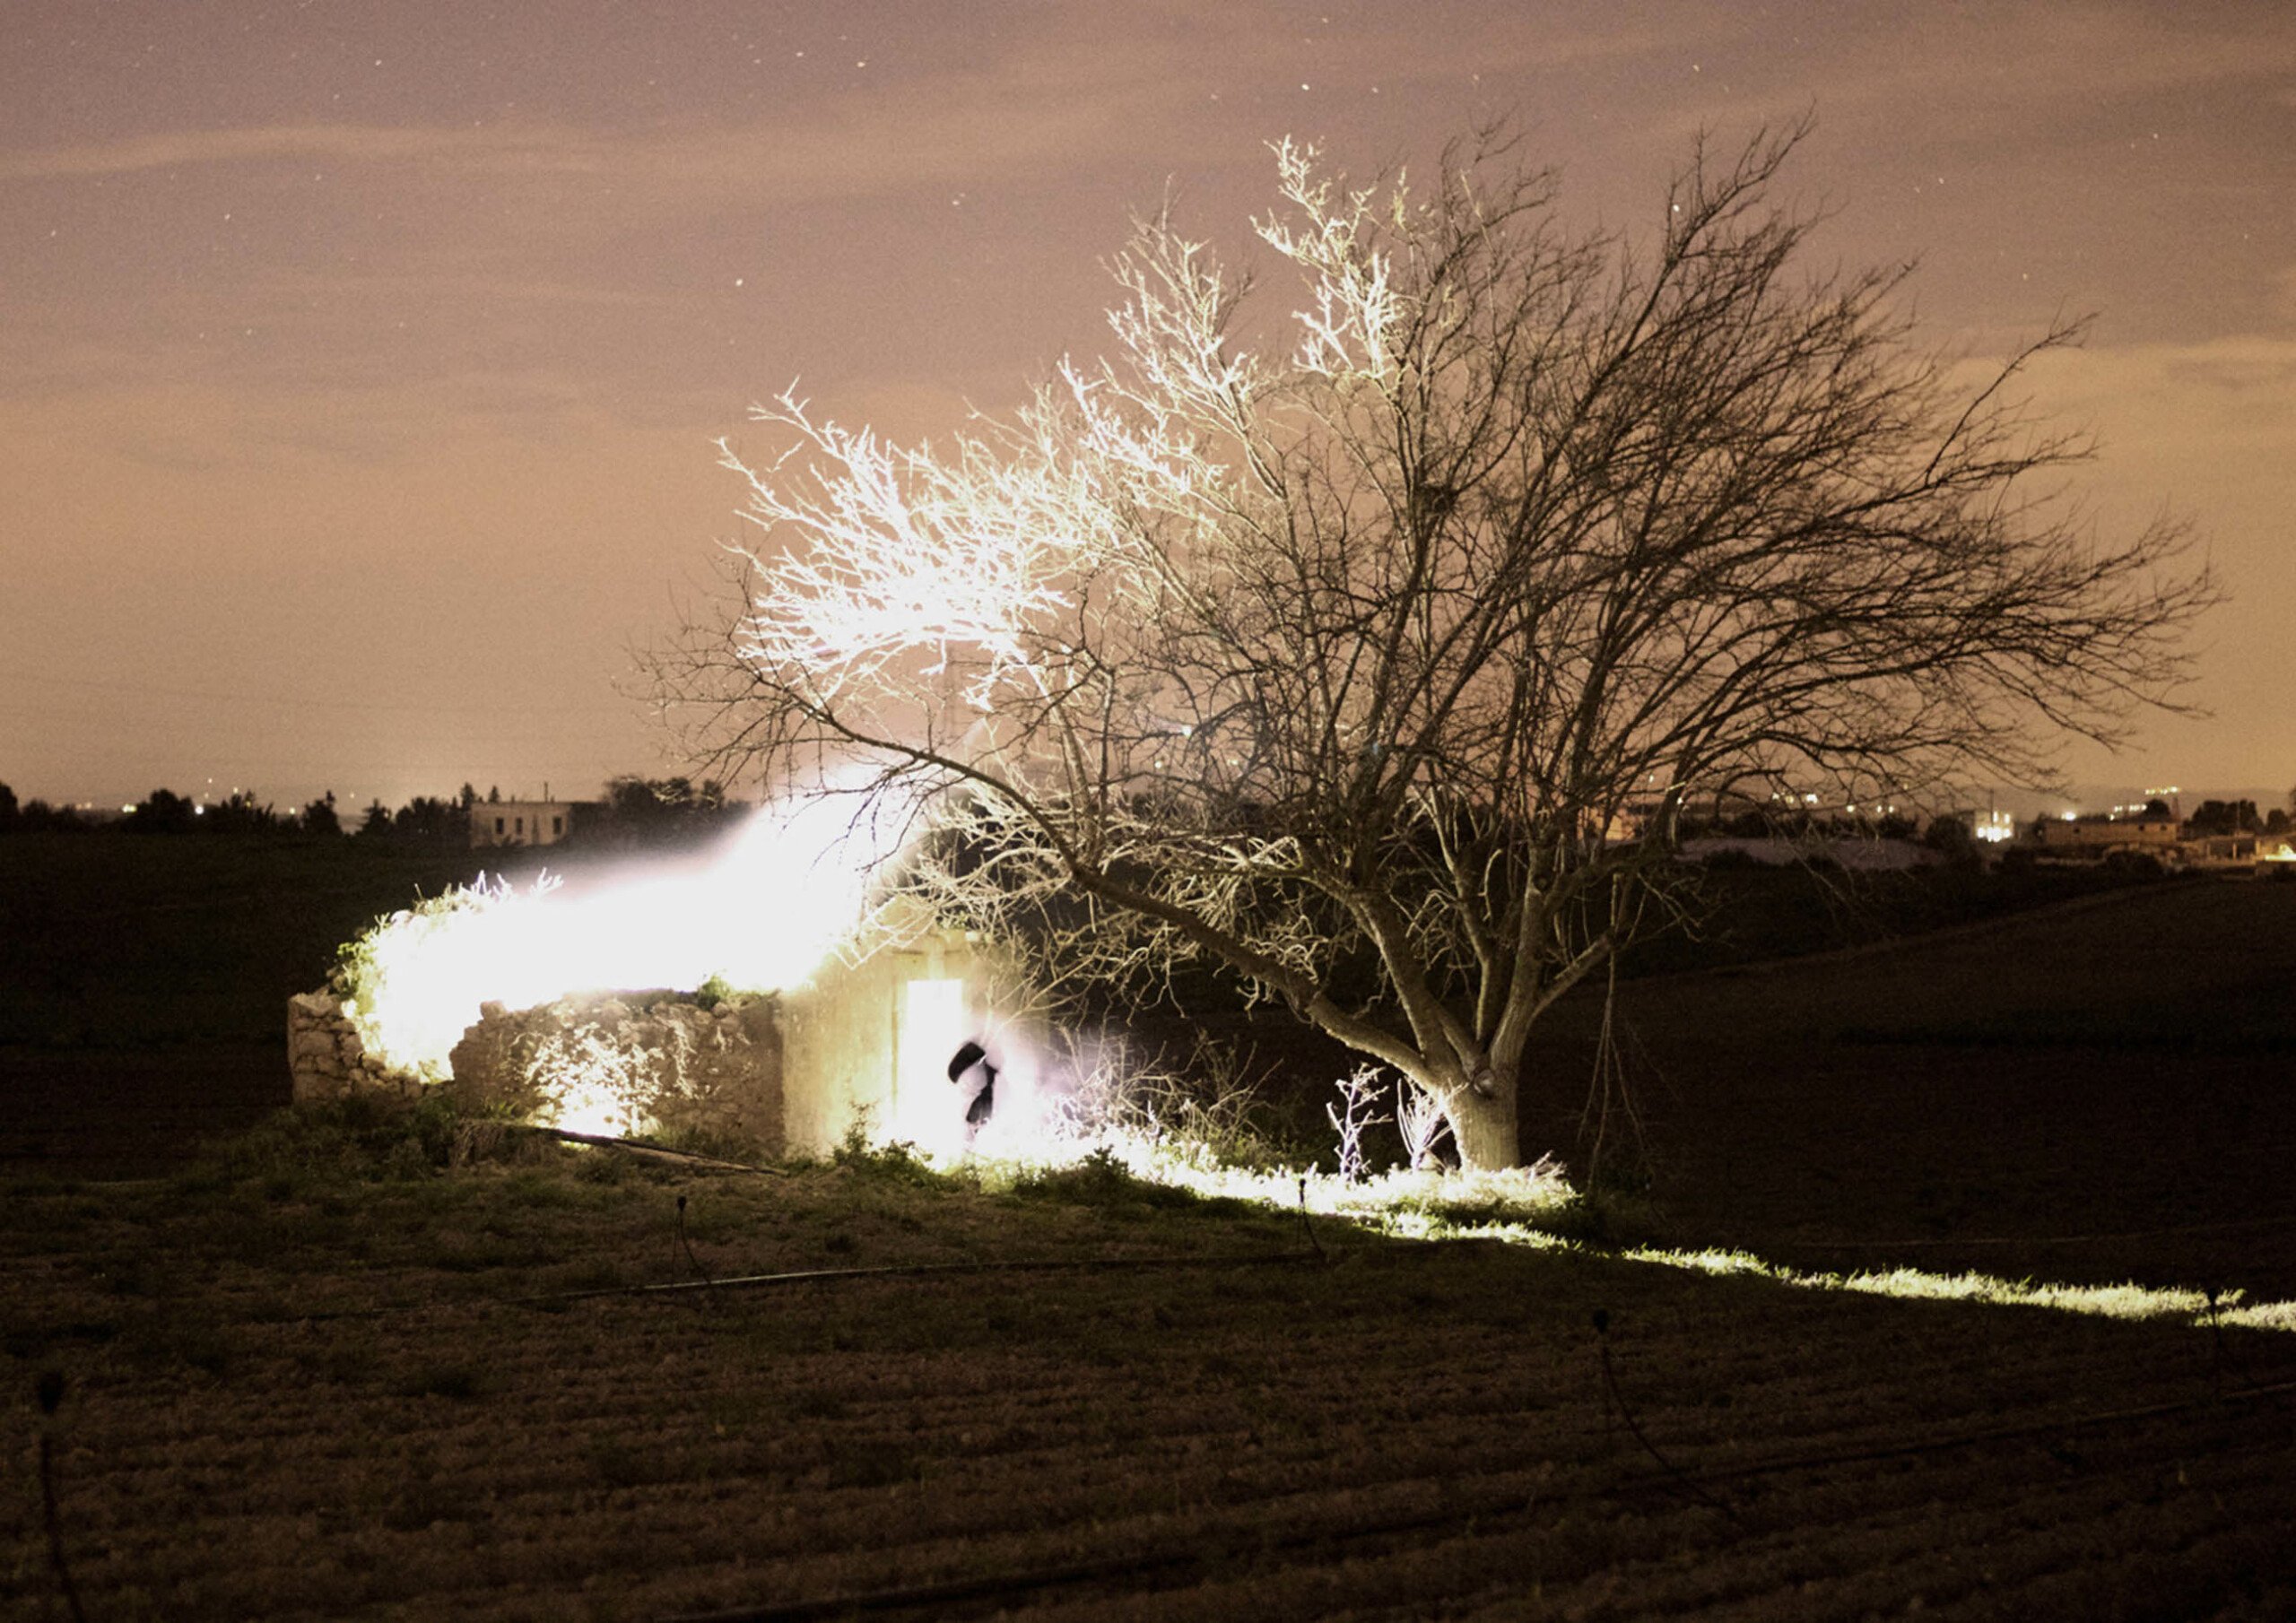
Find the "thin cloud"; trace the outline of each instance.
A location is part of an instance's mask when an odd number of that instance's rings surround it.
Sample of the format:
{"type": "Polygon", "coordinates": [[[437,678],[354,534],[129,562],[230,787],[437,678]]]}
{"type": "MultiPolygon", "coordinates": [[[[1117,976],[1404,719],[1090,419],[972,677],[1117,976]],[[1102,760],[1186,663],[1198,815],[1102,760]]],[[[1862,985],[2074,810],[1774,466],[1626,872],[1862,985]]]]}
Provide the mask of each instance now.
{"type": "Polygon", "coordinates": [[[500,140],[491,132],[352,126],[296,125],[149,135],[116,141],[0,156],[0,179],[87,178],[222,164],[320,159],[341,162],[409,162],[465,155],[500,140]]]}
{"type": "Polygon", "coordinates": [[[169,134],[0,157],[0,181],[100,178],[229,165],[309,163],[387,168],[467,181],[567,180],[626,186],[666,203],[732,186],[785,204],[883,194],[1054,161],[1068,168],[1124,152],[1134,116],[1152,109],[1152,98],[1097,98],[1002,107],[982,98],[942,95],[919,107],[917,97],[852,99],[813,117],[659,136],[589,133],[560,126],[504,126],[476,129],[300,126],[169,134]]]}
{"type": "Polygon", "coordinates": [[[0,155],[0,181],[97,178],[230,165],[297,163],[411,168],[460,177],[563,178],[648,187],[676,197],[735,184],[788,202],[871,195],[1025,170],[1033,178],[1153,149],[1161,161],[1232,161],[1239,147],[1228,126],[1248,122],[1257,139],[1310,130],[1312,103],[1290,118],[1240,100],[1207,115],[1205,86],[1225,83],[1241,91],[1297,78],[1343,91],[1459,80],[1499,86],[1509,75],[1674,50],[1717,32],[1712,22],[1576,33],[1512,17],[1435,34],[1418,27],[1359,27],[1328,36],[1266,25],[1257,14],[1189,4],[1166,8],[1187,22],[1162,39],[1106,39],[1081,23],[1068,33],[1038,32],[987,68],[901,73],[786,104],[771,117],[644,131],[524,118],[481,125],[396,126],[290,123],[169,132],[0,155]]]}
{"type": "Polygon", "coordinates": [[[2251,13],[2244,22],[2209,21],[2127,4],[2088,4],[2042,8],[1931,9],[1901,13],[1862,33],[1839,36],[1822,57],[1781,56],[1770,49],[1776,30],[1768,21],[1742,17],[1726,46],[1742,88],[1718,97],[1711,93],[1653,127],[1671,140],[1714,125],[1750,124],[1817,106],[1822,123],[1923,132],[1923,147],[1997,157],[2012,129],[2030,134],[2037,110],[2086,119],[2106,94],[2119,108],[2163,92],[2274,78],[2296,67],[2296,38],[2269,12],[2251,13]]]}

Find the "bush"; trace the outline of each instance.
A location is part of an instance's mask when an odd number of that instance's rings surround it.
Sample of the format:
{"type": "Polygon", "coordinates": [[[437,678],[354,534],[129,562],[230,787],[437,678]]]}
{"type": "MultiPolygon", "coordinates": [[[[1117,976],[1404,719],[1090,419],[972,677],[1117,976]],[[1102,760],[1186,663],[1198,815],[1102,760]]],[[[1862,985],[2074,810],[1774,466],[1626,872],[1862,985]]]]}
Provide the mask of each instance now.
{"type": "Polygon", "coordinates": [[[1068,1124],[1079,1137],[1091,1140],[1111,1136],[1156,1144],[1195,1164],[1263,1170],[1284,1167],[1312,1157],[1250,1073],[1252,1055],[1197,1031],[1190,1052],[1176,1063],[1161,1053],[1142,1060],[1123,1039],[1107,1041],[1074,1059],[1075,1089],[1067,1103],[1068,1124]]]}
{"type": "Polygon", "coordinates": [[[1200,1197],[1186,1188],[1139,1177],[1109,1150],[1101,1147],[1072,1164],[1030,1170],[1015,1180],[1012,1191],[1017,1196],[1061,1202],[1106,1210],[1119,1207],[1165,1208],[1198,1205],[1200,1197]]]}
{"type": "Polygon", "coordinates": [[[951,1187],[955,1181],[936,1171],[919,1158],[913,1144],[897,1141],[873,1147],[869,1141],[869,1123],[865,1114],[849,1127],[844,1140],[831,1154],[833,1167],[867,1181],[921,1188],[942,1189],[951,1187]]]}
{"type": "Polygon", "coordinates": [[[259,1181],[273,1198],[286,1198],[310,1179],[379,1182],[426,1177],[467,1161],[531,1158],[537,1149],[531,1134],[508,1133],[503,1124],[490,1115],[465,1113],[441,1092],[426,1089],[412,1100],[376,1092],[355,1093],[339,1100],[287,1106],[242,1133],[211,1141],[184,1176],[196,1185],[259,1181]]]}

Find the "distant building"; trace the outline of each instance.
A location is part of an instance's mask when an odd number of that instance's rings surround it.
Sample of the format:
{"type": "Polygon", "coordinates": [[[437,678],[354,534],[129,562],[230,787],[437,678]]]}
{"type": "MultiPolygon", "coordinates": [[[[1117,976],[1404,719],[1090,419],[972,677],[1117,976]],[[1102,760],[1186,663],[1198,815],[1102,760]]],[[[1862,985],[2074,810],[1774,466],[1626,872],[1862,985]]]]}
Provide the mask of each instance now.
{"type": "Polygon", "coordinates": [[[2253,831],[2225,834],[2197,836],[2183,840],[2180,848],[2185,860],[2193,865],[2205,867],[2247,866],[2266,856],[2270,847],[2265,838],[2253,831]]]}
{"type": "Polygon", "coordinates": [[[469,813],[470,845],[474,848],[551,846],[563,840],[574,827],[578,803],[552,801],[483,802],[472,804],[469,813]]]}
{"type": "Polygon", "coordinates": [[[1979,809],[1962,808],[1939,812],[1932,822],[1952,821],[1960,824],[1974,840],[1987,846],[2002,845],[2015,840],[2019,822],[2013,812],[1994,807],[1979,809]]]}
{"type": "Polygon", "coordinates": [[[2013,839],[2015,831],[2015,820],[2013,814],[2005,810],[1989,807],[1982,811],[1974,811],[1962,814],[1975,839],[1988,844],[2003,844],[2013,839]]]}
{"type": "Polygon", "coordinates": [[[2117,853],[2149,854],[2168,861],[2179,855],[2180,827],[2174,816],[2140,815],[2130,817],[2083,817],[2066,820],[2042,819],[2033,826],[2032,843],[2046,852],[2070,856],[2100,857],[2117,853]]]}

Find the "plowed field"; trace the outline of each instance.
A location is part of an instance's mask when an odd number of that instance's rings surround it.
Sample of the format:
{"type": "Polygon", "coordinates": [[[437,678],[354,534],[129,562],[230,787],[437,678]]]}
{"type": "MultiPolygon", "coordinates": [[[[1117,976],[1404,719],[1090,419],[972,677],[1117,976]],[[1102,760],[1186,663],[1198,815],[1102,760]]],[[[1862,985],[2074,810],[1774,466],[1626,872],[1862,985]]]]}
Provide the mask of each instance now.
{"type": "Polygon", "coordinates": [[[1087,1618],[1861,1617],[1912,1608],[1967,1617],[2286,1616],[2296,1599],[2296,1337],[2083,1319],[2038,1310],[1849,1298],[1566,1254],[1375,1241],[1322,1225],[1318,1257],[1294,1220],[1170,1208],[1115,1190],[1083,1204],[921,1187],[865,1165],[764,1181],[467,1169],[434,1181],[318,1187],[297,1179],[13,1189],[5,1206],[11,1484],[4,1561],[11,1616],[65,1617],[44,1533],[33,1434],[49,1426],[60,1549],[89,1617],[1043,1616],[1087,1618]],[[774,1285],[700,1282],[800,1270],[1026,1260],[1074,1268],[864,1273],[774,1285]],[[44,1422],[33,1399],[37,1370],[70,1377],[61,1411],[44,1422]],[[549,1295],[683,1280],[692,1289],[642,1294],[549,1295]]]}

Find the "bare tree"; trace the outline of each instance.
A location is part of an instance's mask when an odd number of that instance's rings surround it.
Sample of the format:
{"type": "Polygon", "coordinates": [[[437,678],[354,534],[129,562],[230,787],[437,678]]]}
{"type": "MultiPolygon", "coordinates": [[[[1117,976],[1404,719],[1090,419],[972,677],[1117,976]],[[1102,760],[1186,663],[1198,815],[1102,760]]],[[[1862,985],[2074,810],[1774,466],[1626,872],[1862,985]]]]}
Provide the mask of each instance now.
{"type": "Polygon", "coordinates": [[[737,563],[741,595],[662,664],[670,698],[705,706],[707,749],[796,788],[863,785],[871,806],[943,829],[915,878],[973,922],[1031,938],[1074,969],[1131,984],[1208,961],[1439,1098],[1469,1167],[1514,1164],[1527,1039],[1541,1013],[1654,917],[1673,815],[1690,793],[1819,791],[1855,802],[1969,770],[2031,776],[2066,732],[2107,740],[2134,706],[2168,701],[2187,673],[2178,634],[2215,594],[2172,523],[2105,542],[2059,487],[2086,446],[2031,421],[2013,386],[2031,357],[2078,337],[2061,326],[1974,384],[1952,358],[1918,351],[1894,303],[1904,273],[1808,273],[1801,256],[1813,222],[1770,199],[1797,129],[1717,162],[1701,151],[1671,187],[1653,239],[1566,230],[1550,175],[1522,170],[1500,138],[1458,149],[1423,190],[1396,176],[1354,187],[1291,143],[1276,148],[1280,203],[1256,228],[1265,255],[1297,288],[1265,316],[1252,284],[1159,213],[1115,261],[1114,358],[1063,369],[1018,415],[914,451],[818,419],[792,395],[754,413],[780,440],[766,461],[733,452],[764,538],[737,563]],[[1377,996],[1343,997],[1334,969],[1344,957],[1377,964],[1377,996]]]}

